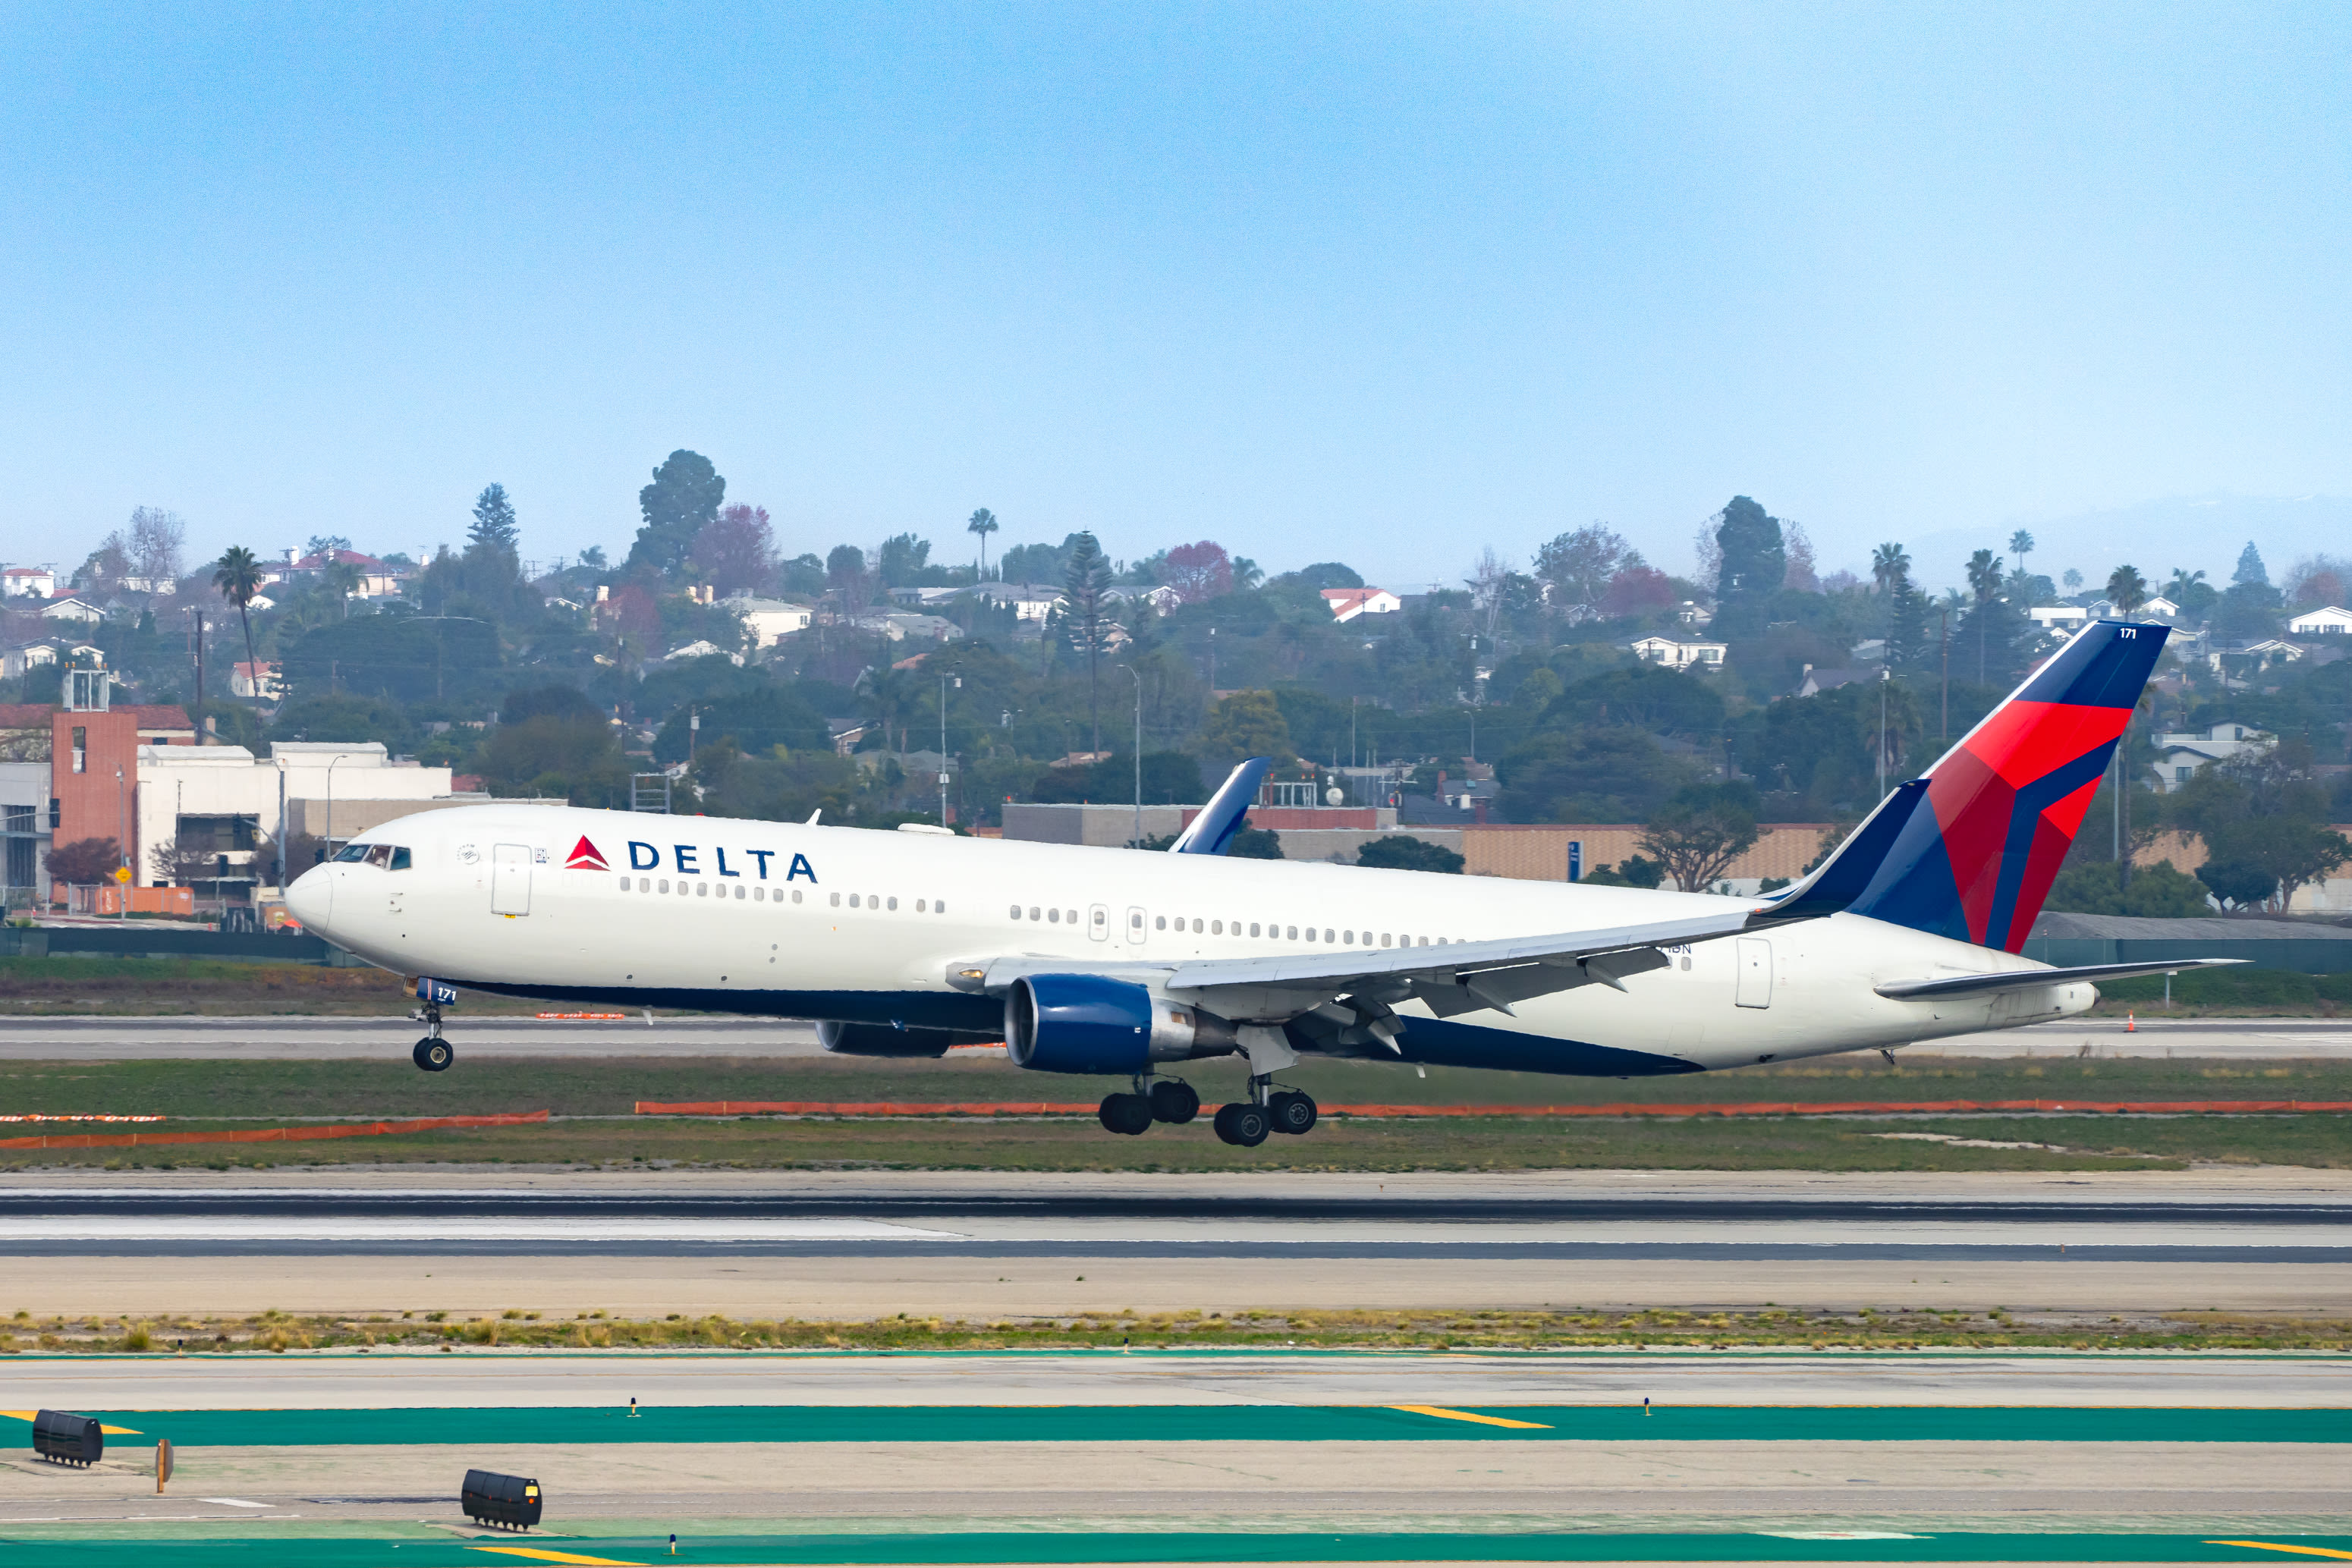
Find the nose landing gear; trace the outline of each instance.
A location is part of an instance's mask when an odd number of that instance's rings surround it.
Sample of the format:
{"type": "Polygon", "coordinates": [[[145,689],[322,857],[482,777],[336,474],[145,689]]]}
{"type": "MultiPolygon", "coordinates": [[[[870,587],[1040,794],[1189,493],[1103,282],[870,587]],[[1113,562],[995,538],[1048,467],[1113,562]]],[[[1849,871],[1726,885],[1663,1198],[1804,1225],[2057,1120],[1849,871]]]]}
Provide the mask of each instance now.
{"type": "Polygon", "coordinates": [[[442,1018],[439,1001],[428,998],[423,1007],[411,1014],[412,1019],[425,1022],[428,1033],[415,1042],[411,1059],[418,1069],[431,1072],[446,1071],[454,1061],[454,1050],[442,1036],[442,1018]]]}

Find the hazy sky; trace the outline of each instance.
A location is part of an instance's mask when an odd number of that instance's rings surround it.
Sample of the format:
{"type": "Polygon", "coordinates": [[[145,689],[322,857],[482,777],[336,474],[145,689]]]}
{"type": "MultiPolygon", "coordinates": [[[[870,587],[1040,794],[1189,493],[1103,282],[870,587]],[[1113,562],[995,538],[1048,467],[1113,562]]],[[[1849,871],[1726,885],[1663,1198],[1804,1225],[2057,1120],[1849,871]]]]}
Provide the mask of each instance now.
{"type": "MultiPolygon", "coordinates": [[[[647,470],[677,445],[703,451],[796,550],[916,528],[961,559],[968,512],[992,507],[1010,543],[1093,527],[1118,557],[1205,535],[1277,569],[1336,557],[1397,585],[1460,576],[1482,543],[1523,559],[1553,531],[1606,518],[1678,570],[1697,523],[1736,491],[1809,525],[1827,569],[1885,538],[2000,545],[2011,526],[2185,497],[2300,497],[2330,538],[2264,538],[2274,568],[2302,549],[2351,548],[2352,384],[2352,9],[2339,5],[991,5],[771,7],[37,5],[1,10],[0,556],[72,562],[141,502],[179,508],[201,553],[339,531],[384,551],[460,538],[473,493],[494,478],[515,495],[530,555],[626,546],[647,470]]],[[[2223,576],[2243,540],[2188,530],[2115,544],[2176,551],[2223,576]]]]}

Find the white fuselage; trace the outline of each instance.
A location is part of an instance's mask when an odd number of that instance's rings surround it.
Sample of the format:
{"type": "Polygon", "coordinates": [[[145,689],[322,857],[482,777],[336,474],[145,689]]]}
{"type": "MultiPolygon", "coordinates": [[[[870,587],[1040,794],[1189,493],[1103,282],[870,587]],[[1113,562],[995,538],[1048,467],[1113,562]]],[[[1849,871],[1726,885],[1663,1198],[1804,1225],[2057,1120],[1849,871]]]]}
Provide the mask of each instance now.
{"type": "MultiPolygon", "coordinates": [[[[1003,957],[1069,958],[1075,968],[1438,944],[1665,921],[1727,903],[1710,895],[734,820],[488,805],[399,818],[364,839],[408,851],[405,870],[341,860],[309,873],[292,888],[293,909],[315,931],[386,969],[517,994],[965,1030],[995,1026],[997,1002],[949,985],[950,970],[1003,957]],[[574,853],[584,838],[604,869],[574,853]]],[[[2084,983],[1943,999],[1894,1000],[1874,994],[1875,984],[2036,967],[2014,956],[1842,914],[1670,950],[1670,966],[1628,977],[1622,991],[1594,984],[1440,1022],[1418,1001],[1402,1004],[1409,1059],[1590,1073],[1593,1045],[1706,1070],[1913,1042],[2084,1011],[2097,995],[2084,983]]]]}

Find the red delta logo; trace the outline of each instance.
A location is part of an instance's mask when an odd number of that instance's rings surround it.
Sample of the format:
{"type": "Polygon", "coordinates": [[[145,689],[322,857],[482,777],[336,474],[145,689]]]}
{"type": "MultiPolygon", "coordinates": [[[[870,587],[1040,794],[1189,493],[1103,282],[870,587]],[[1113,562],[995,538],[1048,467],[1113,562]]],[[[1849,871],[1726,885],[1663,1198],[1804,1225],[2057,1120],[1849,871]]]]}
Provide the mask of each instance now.
{"type": "Polygon", "coordinates": [[[565,863],[565,869],[583,869],[598,871],[608,871],[609,867],[602,855],[586,837],[582,836],[565,863]]]}

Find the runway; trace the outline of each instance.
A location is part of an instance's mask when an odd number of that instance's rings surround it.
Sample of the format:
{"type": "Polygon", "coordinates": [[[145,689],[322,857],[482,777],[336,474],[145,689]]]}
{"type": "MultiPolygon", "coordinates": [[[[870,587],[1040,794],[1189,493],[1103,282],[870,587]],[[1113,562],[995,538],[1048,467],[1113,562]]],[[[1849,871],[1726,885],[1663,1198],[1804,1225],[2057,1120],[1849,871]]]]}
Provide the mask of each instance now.
{"type": "MultiPolygon", "coordinates": [[[[320,1061],[403,1059],[419,1027],[395,1012],[378,1018],[62,1017],[0,1018],[0,1061],[262,1060],[320,1061]]],[[[2219,1060],[2352,1059],[2352,1022],[2324,1019],[2168,1019],[2151,1015],[2127,1032],[2125,1020],[2100,1019],[2040,1025],[1928,1043],[1906,1049],[1904,1057],[2210,1058],[2219,1060]]],[[[729,1018],[658,1018],[649,1026],[641,1016],[609,1021],[467,1019],[460,1013],[451,1019],[448,1034],[465,1059],[549,1056],[587,1058],[715,1056],[780,1059],[824,1055],[812,1025],[795,1020],[729,1018]]]]}
{"type": "Polygon", "coordinates": [[[1586,1306],[1695,1303],[2047,1305],[2069,1310],[2209,1307],[2341,1315],[2352,1307],[2352,1174],[2299,1170],[2243,1173],[1857,1176],[1676,1173],[1227,1176],[915,1173],[446,1173],[425,1182],[407,1173],[111,1174],[75,1181],[22,1176],[0,1186],[0,1255],[10,1259],[0,1312],[530,1310],[855,1318],[913,1310],[953,1315],[1296,1306],[1586,1306]]]}

